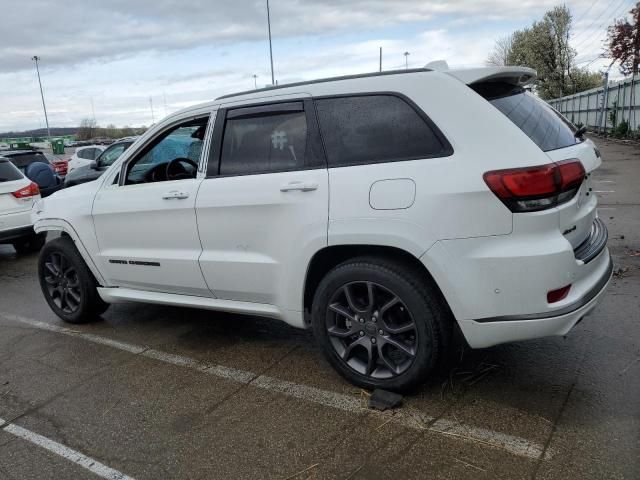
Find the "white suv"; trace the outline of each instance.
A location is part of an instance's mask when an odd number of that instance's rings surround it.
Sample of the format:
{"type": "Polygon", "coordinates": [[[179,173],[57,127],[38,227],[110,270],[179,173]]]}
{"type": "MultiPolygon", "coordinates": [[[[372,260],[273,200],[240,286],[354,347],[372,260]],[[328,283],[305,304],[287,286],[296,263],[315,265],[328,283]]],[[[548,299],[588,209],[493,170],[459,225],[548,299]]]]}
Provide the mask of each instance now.
{"type": "Polygon", "coordinates": [[[46,234],[36,235],[31,222],[31,211],[35,202],[41,198],[38,185],[29,179],[7,158],[0,157],[0,244],[12,244],[18,253],[25,253],[38,250],[45,244],[46,234]]]}
{"type": "Polygon", "coordinates": [[[98,180],[59,192],[35,206],[36,231],[59,230],[63,237],[44,245],[38,269],[45,298],[57,315],[69,322],[85,321],[105,310],[110,303],[129,301],[186,306],[273,317],[300,328],[312,327],[331,364],[350,381],[361,386],[402,390],[423,380],[447,349],[456,324],[472,348],[566,333],[599,301],[612,272],[605,225],[598,219],[590,175],[601,163],[597,149],[565,119],[522,87],[536,76],[532,69],[511,67],[450,71],[413,70],[319,80],[230,95],[172,115],[144,134],[98,180]]]}

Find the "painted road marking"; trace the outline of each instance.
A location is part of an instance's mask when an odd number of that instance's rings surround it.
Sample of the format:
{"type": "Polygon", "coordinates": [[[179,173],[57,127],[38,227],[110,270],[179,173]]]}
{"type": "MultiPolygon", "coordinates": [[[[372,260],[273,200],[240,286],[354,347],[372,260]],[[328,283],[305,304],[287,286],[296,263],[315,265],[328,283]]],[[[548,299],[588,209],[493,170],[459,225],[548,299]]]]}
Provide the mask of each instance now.
{"type": "Polygon", "coordinates": [[[413,408],[404,407],[390,413],[380,413],[364,407],[359,397],[334,392],[229,367],[204,362],[185,356],[168,353],[138,345],[114,340],[94,334],[85,333],[68,328],[8,313],[0,313],[1,317],[40,329],[63,334],[152,359],[176,366],[190,369],[206,374],[306,401],[352,413],[384,416],[406,427],[459,437],[502,449],[512,454],[538,460],[544,454],[546,460],[554,455],[548,449],[545,453],[543,445],[524,438],[443,419],[437,419],[413,408]]]}
{"type": "Polygon", "coordinates": [[[601,190],[595,190],[594,193],[615,193],[615,191],[613,190],[599,191],[601,190]]]}
{"type": "Polygon", "coordinates": [[[0,431],[6,432],[29,442],[43,448],[80,466],[105,479],[112,480],[134,480],[133,478],[103,464],[75,450],[48,438],[14,424],[8,423],[4,420],[0,418],[0,431]]]}

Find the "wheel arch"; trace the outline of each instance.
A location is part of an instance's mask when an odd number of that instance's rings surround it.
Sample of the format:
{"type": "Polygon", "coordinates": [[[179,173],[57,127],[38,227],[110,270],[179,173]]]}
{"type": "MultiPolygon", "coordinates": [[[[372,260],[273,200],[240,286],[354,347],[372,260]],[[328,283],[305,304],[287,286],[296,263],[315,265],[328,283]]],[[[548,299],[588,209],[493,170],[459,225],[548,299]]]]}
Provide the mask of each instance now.
{"type": "Polygon", "coordinates": [[[89,269],[94,276],[98,284],[102,286],[106,285],[104,278],[94,262],[90,254],[77,232],[70,223],[62,219],[48,219],[44,220],[40,220],[35,223],[33,228],[36,233],[49,232],[59,232],[60,236],[71,239],[89,269]]]}
{"type": "Polygon", "coordinates": [[[429,285],[436,294],[438,302],[451,313],[451,310],[447,301],[437,282],[424,264],[415,256],[405,250],[396,247],[361,244],[345,244],[328,246],[316,252],[309,262],[305,279],[303,297],[303,309],[305,313],[305,323],[310,324],[310,315],[314,294],[321,281],[327,273],[340,264],[352,258],[363,257],[376,257],[397,262],[419,274],[429,285]]]}

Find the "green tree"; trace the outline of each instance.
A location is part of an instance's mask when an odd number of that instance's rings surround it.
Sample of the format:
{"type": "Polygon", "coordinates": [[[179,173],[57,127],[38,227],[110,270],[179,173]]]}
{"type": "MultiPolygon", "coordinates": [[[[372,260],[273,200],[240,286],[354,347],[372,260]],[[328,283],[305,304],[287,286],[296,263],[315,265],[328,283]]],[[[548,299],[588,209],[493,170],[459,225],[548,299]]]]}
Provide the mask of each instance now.
{"type": "Polygon", "coordinates": [[[640,3],[637,3],[631,11],[632,23],[625,19],[616,21],[613,25],[608,28],[607,52],[609,57],[615,62],[619,63],[620,72],[625,75],[637,74],[640,61],[640,3]]]}
{"type": "MultiPolygon", "coordinates": [[[[538,76],[534,86],[539,96],[544,99],[555,98],[593,88],[601,84],[601,76],[597,73],[593,73],[575,66],[576,51],[569,45],[572,17],[568,8],[561,6],[548,11],[544,15],[542,20],[534,22],[531,26],[513,33],[506,49],[507,53],[504,65],[518,65],[531,67],[537,71],[538,76]]],[[[500,58],[500,52],[505,51],[505,40],[500,38],[487,62],[500,58]]]]}

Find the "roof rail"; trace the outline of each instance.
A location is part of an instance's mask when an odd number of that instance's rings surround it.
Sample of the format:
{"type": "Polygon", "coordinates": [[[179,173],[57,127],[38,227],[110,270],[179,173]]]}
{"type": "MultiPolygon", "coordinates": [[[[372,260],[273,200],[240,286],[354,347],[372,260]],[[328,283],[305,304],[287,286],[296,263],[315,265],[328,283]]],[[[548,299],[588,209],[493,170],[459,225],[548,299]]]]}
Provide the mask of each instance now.
{"type": "Polygon", "coordinates": [[[281,85],[269,86],[262,88],[249,90],[231,94],[224,95],[216,98],[215,100],[219,100],[238,96],[286,88],[336,81],[347,80],[371,77],[412,73],[433,71],[428,68],[417,68],[415,69],[390,70],[381,72],[375,72],[360,74],[323,78],[314,80],[290,83],[281,85]]]}

